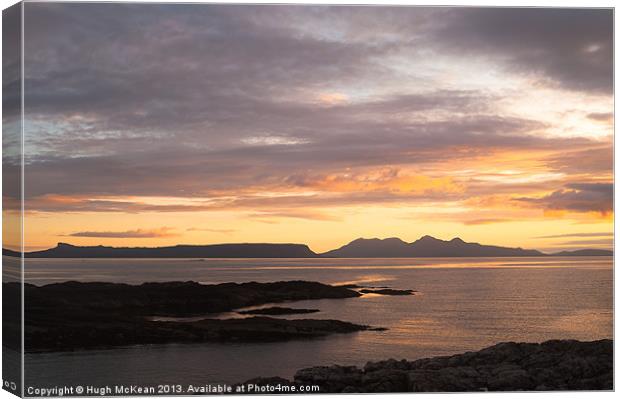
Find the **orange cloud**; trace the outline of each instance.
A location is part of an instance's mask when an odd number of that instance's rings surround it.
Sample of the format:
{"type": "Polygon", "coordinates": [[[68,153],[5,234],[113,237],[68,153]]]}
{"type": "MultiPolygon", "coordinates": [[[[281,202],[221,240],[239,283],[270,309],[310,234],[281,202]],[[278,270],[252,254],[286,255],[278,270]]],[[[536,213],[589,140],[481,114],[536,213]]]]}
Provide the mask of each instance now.
{"type": "Polygon", "coordinates": [[[337,221],[341,219],[332,215],[312,210],[304,209],[298,209],[296,210],[288,210],[270,211],[260,212],[249,215],[251,217],[259,219],[260,221],[273,220],[273,218],[292,218],[313,220],[324,221],[337,221]]]}
{"type": "Polygon", "coordinates": [[[327,93],[322,93],[317,96],[319,102],[323,104],[332,106],[333,105],[339,105],[348,102],[348,97],[342,93],[334,92],[329,92],[327,93]]]}
{"type": "Polygon", "coordinates": [[[399,169],[391,168],[385,168],[377,170],[359,173],[347,172],[314,177],[298,176],[293,177],[288,180],[300,186],[320,191],[333,192],[365,192],[384,191],[396,193],[422,194],[439,192],[454,193],[463,192],[463,187],[450,177],[432,177],[421,175],[403,175],[399,169]]]}
{"type": "Polygon", "coordinates": [[[498,223],[502,223],[514,221],[515,220],[500,218],[488,218],[484,219],[475,219],[467,220],[463,221],[463,224],[468,225],[482,225],[498,223]]]}
{"type": "Polygon", "coordinates": [[[73,233],[66,235],[72,237],[104,238],[161,238],[178,236],[178,234],[173,233],[174,228],[165,227],[155,229],[139,229],[123,231],[85,231],[73,233]]]}

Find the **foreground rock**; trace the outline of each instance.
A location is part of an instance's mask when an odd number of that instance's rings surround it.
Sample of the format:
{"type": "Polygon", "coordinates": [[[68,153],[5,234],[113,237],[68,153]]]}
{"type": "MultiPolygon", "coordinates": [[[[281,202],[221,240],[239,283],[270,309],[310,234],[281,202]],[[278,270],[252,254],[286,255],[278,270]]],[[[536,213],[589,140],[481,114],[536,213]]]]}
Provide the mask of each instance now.
{"type": "Polygon", "coordinates": [[[245,315],[282,315],[299,314],[303,314],[316,313],[320,311],[319,309],[305,309],[299,308],[277,307],[267,307],[269,308],[251,309],[252,310],[238,311],[237,313],[245,315]]]}
{"type": "MultiPolygon", "coordinates": [[[[316,299],[334,299],[360,297],[360,293],[346,288],[327,285],[316,282],[300,281],[291,281],[267,283],[228,283],[211,285],[189,282],[146,283],[139,285],[133,285],[113,283],[91,283],[69,282],[47,285],[39,287],[29,284],[25,284],[25,291],[27,314],[42,315],[51,312],[59,313],[68,318],[76,312],[90,312],[94,309],[107,314],[112,313],[132,314],[144,316],[167,316],[176,317],[204,315],[210,313],[229,312],[239,308],[289,301],[316,299]]],[[[18,288],[10,283],[3,285],[5,289],[18,288]]]]}
{"type": "Polygon", "coordinates": [[[289,320],[266,317],[252,317],[240,319],[207,319],[190,322],[127,321],[123,320],[104,324],[98,323],[80,323],[74,322],[67,325],[43,329],[32,329],[26,336],[26,346],[29,352],[102,348],[133,345],[176,343],[225,342],[274,342],[295,339],[309,339],[334,334],[348,333],[375,329],[371,327],[335,320],[289,320]]]}
{"type": "MultiPolygon", "coordinates": [[[[363,369],[349,366],[314,367],[300,370],[294,375],[294,380],[279,383],[297,385],[319,385],[321,393],[338,393],[357,392],[361,393],[384,392],[454,392],[477,391],[587,390],[613,390],[613,340],[586,342],[570,340],[554,340],[541,343],[503,343],[475,352],[410,361],[393,359],[374,363],[369,361],[363,369]]],[[[275,377],[252,379],[252,383],[260,385],[283,380],[275,377]]]]}
{"type": "MultiPolygon", "coordinates": [[[[239,308],[289,301],[315,299],[360,297],[360,293],[346,288],[336,287],[315,282],[289,281],[289,282],[204,285],[192,282],[148,283],[135,286],[126,284],[69,282],[38,287],[30,284],[25,284],[25,348],[26,352],[68,350],[140,344],[222,341],[267,341],[324,336],[333,333],[342,333],[365,330],[369,327],[333,320],[287,320],[257,317],[239,320],[220,320],[210,319],[209,315],[222,312],[229,312],[239,308]],[[153,316],[168,317],[205,317],[198,321],[153,321],[153,316]]],[[[19,296],[19,283],[3,283],[3,294],[19,296]]],[[[10,329],[19,329],[20,325],[6,326],[8,334],[10,329]]]]}

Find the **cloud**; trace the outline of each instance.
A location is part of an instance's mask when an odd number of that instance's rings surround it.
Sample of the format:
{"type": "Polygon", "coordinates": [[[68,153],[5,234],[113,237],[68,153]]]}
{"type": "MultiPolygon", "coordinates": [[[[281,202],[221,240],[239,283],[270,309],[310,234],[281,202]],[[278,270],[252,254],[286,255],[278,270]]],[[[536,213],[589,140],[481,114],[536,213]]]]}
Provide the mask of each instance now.
{"type": "Polygon", "coordinates": [[[223,234],[228,234],[238,231],[234,229],[223,229],[203,228],[197,228],[193,227],[191,228],[187,228],[186,231],[191,232],[198,231],[203,232],[207,232],[223,234]]]}
{"type": "Polygon", "coordinates": [[[503,223],[515,221],[517,220],[513,220],[504,218],[484,218],[482,219],[478,219],[464,220],[462,223],[466,225],[482,225],[498,223],[503,223]]]}
{"type": "Polygon", "coordinates": [[[309,134],[305,143],[282,145],[246,145],[217,149],[193,148],[173,143],[166,147],[168,138],[160,144],[152,139],[144,143],[141,151],[133,148],[133,143],[111,140],[100,143],[112,150],[109,154],[82,156],[76,156],[69,147],[61,146],[52,153],[29,158],[27,164],[28,194],[33,197],[49,194],[145,195],[192,196],[206,193],[206,186],[211,190],[238,188],[250,185],[267,185],[310,169],[319,172],[349,167],[362,168],[392,164],[421,164],[461,158],[474,158],[497,150],[569,147],[583,145],[584,139],[545,139],[521,134],[540,125],[531,121],[482,115],[431,122],[380,122],[366,121],[350,122],[333,120],[338,132],[325,131],[320,134],[309,134]]]}
{"type": "Polygon", "coordinates": [[[314,210],[302,209],[295,209],[293,210],[265,211],[252,214],[249,215],[249,217],[258,219],[260,221],[269,223],[268,222],[278,218],[290,218],[311,220],[320,221],[338,221],[342,219],[336,216],[314,210]]]}
{"type": "Polygon", "coordinates": [[[241,139],[242,142],[249,145],[276,145],[280,146],[285,145],[295,145],[308,143],[308,140],[304,139],[284,136],[275,136],[265,135],[263,136],[257,136],[249,137],[241,139]]]}
{"type": "Polygon", "coordinates": [[[611,176],[613,169],[613,146],[611,142],[593,142],[589,143],[583,143],[583,149],[576,146],[572,148],[567,148],[563,151],[559,151],[550,156],[545,159],[545,163],[550,167],[557,171],[569,174],[591,174],[603,177],[607,175],[611,176]]]}
{"type": "Polygon", "coordinates": [[[325,105],[331,106],[345,103],[348,101],[348,97],[344,94],[340,93],[332,93],[326,92],[328,93],[320,93],[317,97],[319,102],[325,105]]]}
{"type": "Polygon", "coordinates": [[[613,245],[613,236],[612,238],[604,239],[579,240],[575,240],[567,241],[561,243],[558,245],[565,246],[581,246],[594,245],[598,246],[603,245],[610,247],[614,246],[613,245]]]}
{"type": "Polygon", "coordinates": [[[464,56],[473,55],[494,59],[504,64],[506,68],[526,74],[537,74],[564,88],[572,90],[610,94],[613,88],[613,9],[555,8],[472,8],[449,9],[444,15],[443,20],[429,40],[438,40],[451,51],[460,53],[464,56]]]}
{"type": "Polygon", "coordinates": [[[288,177],[286,181],[296,186],[326,192],[361,192],[382,191],[402,193],[420,194],[436,192],[443,193],[460,192],[464,191],[451,177],[441,177],[435,178],[422,175],[409,175],[396,168],[388,168],[366,171],[361,173],[352,171],[320,176],[296,175],[288,177]]]}
{"type": "MultiPolygon", "coordinates": [[[[545,134],[551,123],[533,114],[508,111],[497,106],[515,93],[490,87],[464,89],[441,83],[452,75],[470,77],[460,69],[462,59],[484,58],[492,71],[501,66],[517,76],[534,74],[566,89],[609,94],[605,87],[609,67],[607,11],[442,8],[91,4],[31,3],[27,8],[25,91],[27,102],[26,211],[38,212],[187,212],[235,210],[274,217],[329,218],[323,210],[307,211],[311,207],[377,204],[416,204],[426,201],[455,201],[493,193],[529,195],[577,179],[569,175],[612,174],[612,143],[577,137],[550,137],[545,134]],[[504,164],[539,152],[544,159],[537,166],[539,176],[563,176],[542,182],[487,181],[460,175],[463,162],[496,162],[502,153],[511,156],[504,164]],[[430,56],[454,66],[447,71],[419,64],[430,56]],[[151,202],[148,197],[169,197],[166,203],[151,202]],[[287,195],[265,196],[274,192],[287,195]]],[[[7,158],[5,185],[17,187],[18,158],[7,158]]],[[[485,76],[471,76],[471,80],[486,83],[485,76]]],[[[474,218],[469,223],[480,223],[489,218],[474,218]]]]}
{"type": "Polygon", "coordinates": [[[213,209],[215,208],[212,203],[205,201],[196,201],[192,204],[188,204],[184,202],[165,204],[150,203],[138,198],[130,197],[123,197],[101,198],[93,199],[81,196],[51,195],[42,195],[44,196],[35,197],[28,199],[25,204],[25,208],[26,212],[47,212],[51,213],[64,212],[80,213],[91,212],[124,213],[163,212],[189,212],[213,209]]]}
{"type": "Polygon", "coordinates": [[[534,238],[541,239],[561,238],[574,237],[613,237],[614,232],[594,232],[592,233],[572,233],[555,235],[551,235],[534,237],[534,238]]]}
{"type": "Polygon", "coordinates": [[[157,229],[140,229],[124,231],[85,231],[73,233],[66,235],[72,237],[106,238],[156,238],[173,237],[177,235],[171,232],[175,229],[165,227],[157,229]]]}
{"type": "MultiPolygon", "coordinates": [[[[3,97],[2,99],[3,121],[3,148],[8,144],[4,141],[7,136],[9,123],[17,123],[21,115],[21,40],[20,40],[22,29],[21,6],[10,7],[3,10],[3,26],[2,67],[3,71],[2,86],[3,97]]],[[[13,136],[18,136],[20,132],[19,130],[9,135],[13,136]]]]}
{"type": "Polygon", "coordinates": [[[539,206],[549,210],[563,210],[577,212],[598,212],[604,215],[610,213],[613,209],[613,183],[574,183],[566,185],[565,189],[558,190],[548,195],[542,197],[534,198],[522,197],[524,198],[515,198],[515,200],[539,206]]]}
{"type": "Polygon", "coordinates": [[[355,44],[321,40],[301,34],[298,30],[277,23],[277,16],[269,16],[269,7],[201,5],[79,5],[37,4],[26,11],[33,26],[27,30],[28,60],[25,87],[31,118],[46,115],[66,120],[76,115],[84,119],[81,130],[91,134],[101,134],[102,128],[125,135],[120,129],[133,128],[131,134],[149,134],[148,130],[174,130],[187,139],[198,134],[197,130],[208,129],[212,140],[223,140],[229,132],[244,126],[243,133],[248,130],[248,118],[259,120],[272,101],[264,100],[290,95],[289,87],[327,86],[332,80],[343,83],[377,71],[367,56],[377,53],[375,49],[361,43],[355,44]]]}
{"type": "Polygon", "coordinates": [[[586,116],[590,119],[599,122],[609,123],[613,123],[614,118],[614,114],[612,113],[590,113],[586,116]]]}

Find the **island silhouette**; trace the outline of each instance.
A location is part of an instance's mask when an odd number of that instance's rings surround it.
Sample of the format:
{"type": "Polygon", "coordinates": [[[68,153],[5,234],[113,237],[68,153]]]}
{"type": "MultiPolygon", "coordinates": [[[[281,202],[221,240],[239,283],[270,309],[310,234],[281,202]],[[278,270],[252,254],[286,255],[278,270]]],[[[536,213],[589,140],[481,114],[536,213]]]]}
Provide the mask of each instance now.
{"type": "MultiPolygon", "coordinates": [[[[65,243],[58,243],[56,247],[44,250],[23,253],[26,258],[414,258],[437,257],[521,257],[544,256],[612,256],[614,251],[598,249],[585,249],[552,253],[546,253],[536,250],[517,247],[506,247],[466,242],[457,237],[447,241],[426,235],[410,243],[404,241],[399,238],[373,239],[359,238],[339,248],[322,253],[315,253],[306,244],[284,243],[240,243],[201,245],[180,245],[161,247],[128,247],[90,246],[77,246],[65,243]]],[[[3,249],[3,255],[19,257],[21,253],[8,249],[3,249]]]]}

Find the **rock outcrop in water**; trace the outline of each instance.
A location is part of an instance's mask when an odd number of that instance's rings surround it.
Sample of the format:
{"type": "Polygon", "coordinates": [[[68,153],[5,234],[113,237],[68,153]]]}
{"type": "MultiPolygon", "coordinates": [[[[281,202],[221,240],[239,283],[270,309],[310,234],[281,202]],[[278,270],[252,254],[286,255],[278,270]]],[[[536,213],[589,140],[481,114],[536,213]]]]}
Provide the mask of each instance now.
{"type": "MultiPolygon", "coordinates": [[[[139,285],[132,285],[116,283],[85,283],[73,281],[69,282],[50,284],[39,287],[26,283],[24,296],[28,299],[26,304],[29,308],[27,314],[38,315],[61,313],[66,317],[84,312],[91,313],[95,308],[98,314],[126,314],[144,316],[170,316],[175,317],[204,315],[210,313],[227,312],[240,308],[278,302],[317,299],[334,299],[360,297],[360,293],[350,289],[310,281],[289,281],[265,283],[250,282],[246,283],[228,283],[209,285],[192,282],[178,282],[146,283],[139,285]]],[[[11,288],[9,283],[5,287],[11,288]]]]}
{"type": "MultiPolygon", "coordinates": [[[[68,282],[41,286],[25,284],[25,348],[26,352],[69,350],[143,344],[227,341],[257,342],[319,337],[335,333],[346,333],[374,329],[370,327],[337,320],[290,320],[262,317],[223,320],[213,318],[216,313],[227,312],[246,307],[287,301],[317,299],[339,299],[360,297],[360,293],[346,288],[305,281],[205,285],[193,282],[147,283],[140,285],[68,282]],[[205,316],[200,320],[153,321],[154,316],[179,318],[205,316]]],[[[20,283],[3,283],[3,294],[8,297],[18,296],[20,283]]],[[[6,332],[19,331],[20,323],[5,326],[6,332]]]]}
{"type": "Polygon", "coordinates": [[[613,340],[586,342],[570,340],[553,340],[542,343],[502,343],[474,352],[411,361],[391,359],[379,362],[368,362],[364,368],[348,366],[315,367],[299,370],[291,382],[278,377],[266,378],[256,378],[247,382],[259,385],[264,385],[277,383],[295,385],[319,385],[321,393],[429,392],[505,391],[562,390],[613,390],[613,340]]]}
{"type": "Polygon", "coordinates": [[[308,339],[322,337],[328,335],[378,329],[337,320],[316,320],[312,319],[290,320],[265,317],[253,317],[238,319],[206,319],[188,322],[162,321],[151,321],[140,319],[120,319],[103,323],[94,321],[70,320],[66,323],[42,328],[26,327],[25,344],[27,352],[54,351],[64,351],[80,349],[105,348],[120,346],[177,343],[230,342],[274,342],[295,339],[308,339]]]}

